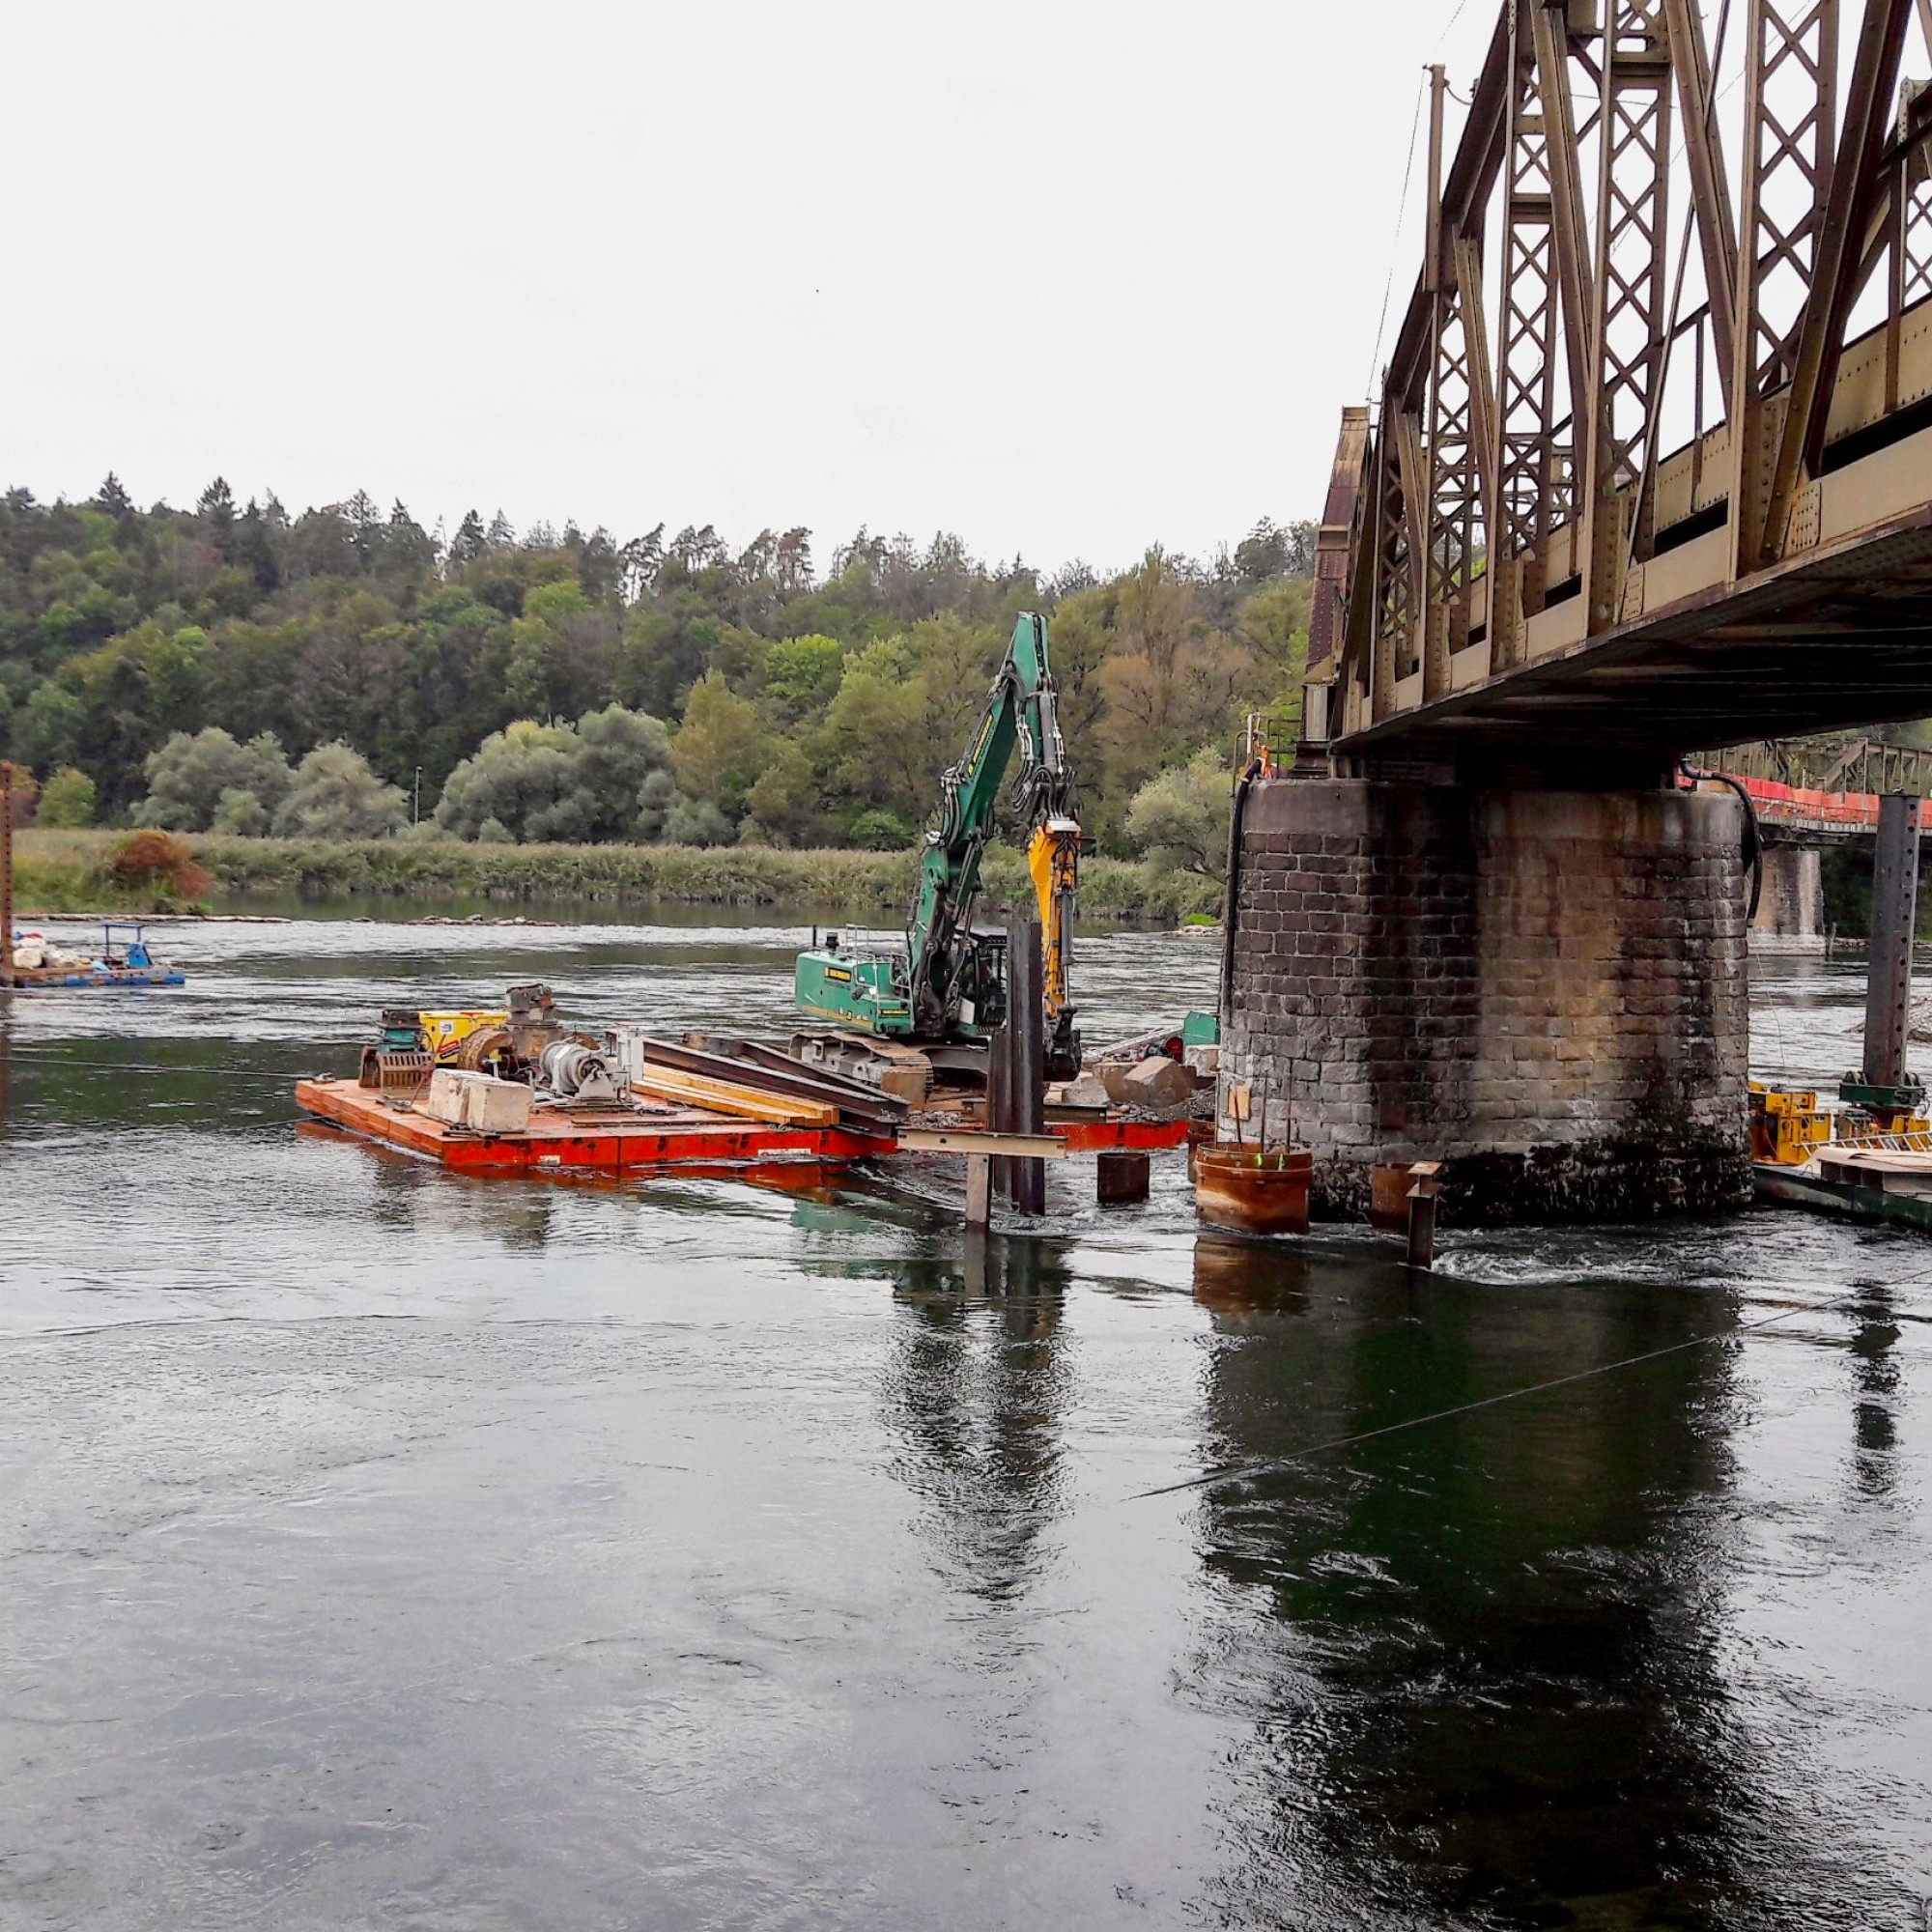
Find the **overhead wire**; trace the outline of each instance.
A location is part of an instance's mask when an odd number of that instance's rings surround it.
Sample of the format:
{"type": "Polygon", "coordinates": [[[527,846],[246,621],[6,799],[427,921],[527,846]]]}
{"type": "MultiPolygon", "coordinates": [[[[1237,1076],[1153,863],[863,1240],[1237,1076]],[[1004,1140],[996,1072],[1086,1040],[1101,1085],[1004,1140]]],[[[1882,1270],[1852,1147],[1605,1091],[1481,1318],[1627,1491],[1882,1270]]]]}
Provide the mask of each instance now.
{"type": "Polygon", "coordinates": [[[1427,86],[1427,69],[1418,82],[1401,197],[1396,218],[1394,235],[1369,371],[1364,393],[1373,394],[1377,370],[1380,364],[1382,343],[1400,249],[1400,243],[1412,180],[1421,113],[1427,86]]]}
{"type": "Polygon", "coordinates": [[[1459,0],[1435,43],[1433,51],[1439,52],[1447,43],[1467,5],[1469,0],[1459,0]]]}

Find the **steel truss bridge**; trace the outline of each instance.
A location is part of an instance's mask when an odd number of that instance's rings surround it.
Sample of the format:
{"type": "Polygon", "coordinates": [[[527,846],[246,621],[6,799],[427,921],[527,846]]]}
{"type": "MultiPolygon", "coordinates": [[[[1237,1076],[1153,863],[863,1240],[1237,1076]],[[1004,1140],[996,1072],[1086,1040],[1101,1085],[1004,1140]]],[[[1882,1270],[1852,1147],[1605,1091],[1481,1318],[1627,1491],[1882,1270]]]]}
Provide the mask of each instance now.
{"type": "Polygon", "coordinates": [[[1932,714],[1932,0],[1505,0],[1452,149],[1447,76],[1433,70],[1424,255],[1375,408],[1347,409],[1320,538],[1310,639],[1309,745],[1361,768],[1431,759],[1471,774],[1615,772],[1707,748],[1932,714]]]}
{"type": "MultiPolygon", "coordinates": [[[[1871,741],[1801,740],[1746,745],[1685,760],[1690,771],[1724,774],[1747,792],[1762,833],[1770,843],[1835,844],[1865,840],[1877,835],[1882,797],[1889,795],[1922,799],[1932,794],[1932,752],[1871,741]]],[[[1932,838],[1932,824],[1920,824],[1920,839],[1932,838]]]]}

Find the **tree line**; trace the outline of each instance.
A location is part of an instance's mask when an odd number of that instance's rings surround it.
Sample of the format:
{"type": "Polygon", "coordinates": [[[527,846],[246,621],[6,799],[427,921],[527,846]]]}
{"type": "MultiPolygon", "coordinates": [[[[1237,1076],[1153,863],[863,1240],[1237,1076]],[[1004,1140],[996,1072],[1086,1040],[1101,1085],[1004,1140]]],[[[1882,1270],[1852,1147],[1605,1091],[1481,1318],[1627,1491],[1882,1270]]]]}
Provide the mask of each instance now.
{"type": "Polygon", "coordinates": [[[1125,854],[1150,841],[1184,851],[1186,838],[1136,837],[1134,800],[1166,774],[1140,815],[1169,825],[1178,788],[1232,762],[1240,715],[1256,707],[1293,716],[1305,654],[1313,527],[1265,520],[1206,562],[1153,547],[1125,571],[983,562],[945,532],[923,544],[862,530],[819,562],[808,529],[765,530],[738,549],[708,526],[617,542],[607,532],[465,515],[454,532],[425,530],[399,501],[385,512],[366,495],[292,516],[272,494],[241,504],[220,478],[188,509],[138,507],[113,474],[88,501],[43,503],[20,487],[0,496],[0,743],[41,776],[43,822],[137,823],[176,829],[340,837],[422,830],[471,838],[898,845],[913,841],[969,731],[1019,611],[1044,610],[1084,822],[1099,849],[1125,854]]]}

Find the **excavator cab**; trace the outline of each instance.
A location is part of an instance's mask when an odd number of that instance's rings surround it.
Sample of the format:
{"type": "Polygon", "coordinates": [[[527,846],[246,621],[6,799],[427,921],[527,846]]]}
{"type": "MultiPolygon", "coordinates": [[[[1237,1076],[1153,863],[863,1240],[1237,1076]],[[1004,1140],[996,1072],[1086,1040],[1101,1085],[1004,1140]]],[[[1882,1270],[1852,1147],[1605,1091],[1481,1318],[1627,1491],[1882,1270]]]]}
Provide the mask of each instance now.
{"type": "Polygon", "coordinates": [[[975,928],[970,932],[959,983],[958,1022],[961,1032],[988,1038],[1006,1024],[1008,1003],[1007,984],[1007,936],[1004,929],[975,928]]]}

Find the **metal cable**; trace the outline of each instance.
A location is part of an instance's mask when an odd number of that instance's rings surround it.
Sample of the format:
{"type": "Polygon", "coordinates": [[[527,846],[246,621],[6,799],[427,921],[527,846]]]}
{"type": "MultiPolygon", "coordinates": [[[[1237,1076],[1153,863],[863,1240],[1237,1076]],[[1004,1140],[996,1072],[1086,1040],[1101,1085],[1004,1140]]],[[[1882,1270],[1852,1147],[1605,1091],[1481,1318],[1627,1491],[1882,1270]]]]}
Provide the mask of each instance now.
{"type": "Polygon", "coordinates": [[[72,1066],[120,1072],[174,1074],[273,1082],[285,1086],[310,1075],[270,1073],[254,1069],[144,1062],[80,1058],[43,1047],[0,1046],[0,1068],[13,1062],[38,1060],[43,1069],[72,1066]]]}
{"type": "Polygon", "coordinates": [[[1389,252],[1389,263],[1365,392],[1373,395],[1377,370],[1380,362],[1381,348],[1400,246],[1400,242],[1411,183],[1423,101],[1425,98],[1428,71],[1425,67],[1422,79],[1418,83],[1403,185],[1395,226],[1394,242],[1389,252]]]}
{"type": "MultiPolygon", "coordinates": [[[[1752,1321],[1716,1330],[1614,1361],[1373,1429],[1318,1443],[1289,1455],[1242,1464],[1227,1465],[1198,1477],[1130,1494],[1125,1500],[1141,1500],[1280,1472],[1315,1457],[1618,1372],[1714,1343],[1759,1331],[1799,1314],[1824,1313],[1870,1295],[1873,1290],[1867,1285],[1821,1302],[1798,1304],[1752,1321]]],[[[1932,1278],[1932,1270],[1887,1285],[1901,1287],[1932,1278]]]]}

